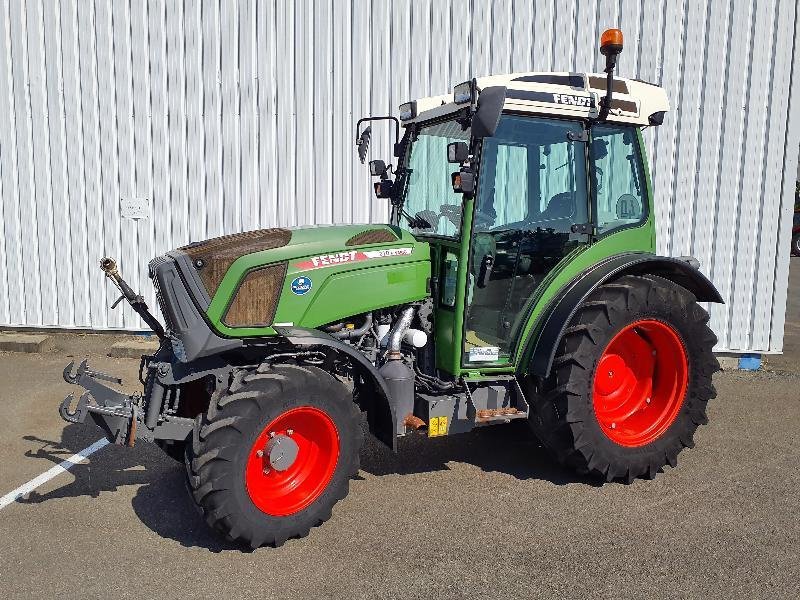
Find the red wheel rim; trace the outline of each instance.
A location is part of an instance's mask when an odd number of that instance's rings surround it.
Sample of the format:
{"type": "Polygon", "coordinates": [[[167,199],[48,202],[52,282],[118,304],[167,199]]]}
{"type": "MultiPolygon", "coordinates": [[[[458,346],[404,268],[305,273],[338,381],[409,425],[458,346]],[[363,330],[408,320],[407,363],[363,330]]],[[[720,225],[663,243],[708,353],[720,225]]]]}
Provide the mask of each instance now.
{"type": "Polygon", "coordinates": [[[333,475],[337,464],[340,449],[338,432],[332,419],[322,410],[311,407],[300,407],[285,412],[268,424],[262,431],[251,448],[245,472],[246,487],[251,500],[261,511],[274,516],[287,516],[303,510],[313,503],[324,491],[333,475]],[[291,465],[283,471],[272,467],[265,449],[271,437],[288,436],[297,446],[297,455],[291,465]]]}
{"type": "Polygon", "coordinates": [[[649,444],[661,436],[675,420],[683,403],[688,383],[688,361],[685,348],[675,329],[663,322],[646,318],[628,325],[614,336],[599,359],[593,380],[593,408],[598,421],[605,435],[621,446],[635,447],[649,444]]]}

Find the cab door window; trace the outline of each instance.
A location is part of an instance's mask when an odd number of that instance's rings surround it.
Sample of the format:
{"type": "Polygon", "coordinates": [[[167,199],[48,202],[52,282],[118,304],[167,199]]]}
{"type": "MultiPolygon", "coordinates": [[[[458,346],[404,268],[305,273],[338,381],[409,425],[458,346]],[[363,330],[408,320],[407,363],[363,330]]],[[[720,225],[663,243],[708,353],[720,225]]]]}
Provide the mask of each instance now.
{"type": "Polygon", "coordinates": [[[524,323],[527,305],[545,276],[571,251],[586,241],[586,237],[572,233],[572,224],[588,222],[587,174],[584,142],[571,140],[569,134],[582,134],[582,125],[577,122],[507,115],[502,118],[495,136],[483,140],[471,249],[471,258],[467,286],[467,312],[465,322],[465,363],[483,361],[488,357],[502,360],[512,354],[524,323]]]}

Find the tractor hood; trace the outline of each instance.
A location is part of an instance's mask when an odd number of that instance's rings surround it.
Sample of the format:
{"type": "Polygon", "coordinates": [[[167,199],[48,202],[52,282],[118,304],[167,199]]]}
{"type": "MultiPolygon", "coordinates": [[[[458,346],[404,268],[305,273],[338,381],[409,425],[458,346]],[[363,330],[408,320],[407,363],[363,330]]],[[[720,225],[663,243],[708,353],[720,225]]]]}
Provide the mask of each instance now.
{"type": "Polygon", "coordinates": [[[240,337],[273,334],[272,324],[314,327],[373,310],[420,299],[426,297],[430,272],[430,247],[401,228],[385,225],[341,225],[290,229],[276,228],[241,233],[190,244],[167,254],[177,263],[187,288],[214,328],[222,335],[240,337]]]}

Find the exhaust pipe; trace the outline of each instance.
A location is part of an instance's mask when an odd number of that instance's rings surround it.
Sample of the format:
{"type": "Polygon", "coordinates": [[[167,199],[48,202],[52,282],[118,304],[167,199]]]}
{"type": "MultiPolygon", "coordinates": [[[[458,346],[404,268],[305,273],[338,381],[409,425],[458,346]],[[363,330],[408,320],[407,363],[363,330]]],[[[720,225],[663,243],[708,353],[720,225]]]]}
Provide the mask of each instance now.
{"type": "Polygon", "coordinates": [[[415,311],[413,307],[407,307],[387,335],[387,340],[388,360],[399,360],[401,357],[400,351],[403,338],[406,332],[410,327],[415,311]]]}

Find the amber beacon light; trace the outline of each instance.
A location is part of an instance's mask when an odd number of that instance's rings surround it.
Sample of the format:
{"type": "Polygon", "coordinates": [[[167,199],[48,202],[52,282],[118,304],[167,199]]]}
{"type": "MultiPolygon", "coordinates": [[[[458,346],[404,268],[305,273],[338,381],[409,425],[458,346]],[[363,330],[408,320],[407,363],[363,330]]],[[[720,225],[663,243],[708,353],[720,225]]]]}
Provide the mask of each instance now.
{"type": "Polygon", "coordinates": [[[600,50],[603,55],[618,54],[623,50],[623,32],[619,29],[608,29],[601,34],[600,45],[600,50]]]}
{"type": "Polygon", "coordinates": [[[623,35],[621,30],[617,29],[608,29],[601,34],[600,43],[600,51],[606,58],[606,65],[605,70],[607,81],[607,87],[605,96],[600,102],[600,110],[597,118],[601,121],[607,119],[611,106],[612,101],[613,79],[613,74],[616,64],[617,56],[622,52],[623,46],[623,35]]]}

